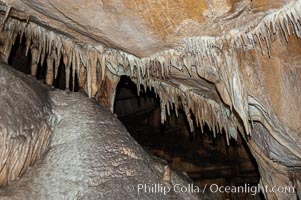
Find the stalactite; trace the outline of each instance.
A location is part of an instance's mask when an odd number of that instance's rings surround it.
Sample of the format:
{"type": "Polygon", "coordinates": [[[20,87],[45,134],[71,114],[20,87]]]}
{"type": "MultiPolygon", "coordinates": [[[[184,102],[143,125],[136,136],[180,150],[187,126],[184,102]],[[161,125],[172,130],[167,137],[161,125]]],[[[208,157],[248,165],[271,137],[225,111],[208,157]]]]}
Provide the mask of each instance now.
{"type": "MultiPolygon", "coordinates": [[[[70,70],[71,66],[69,65],[65,65],[65,89],[68,90],[69,90],[70,76],[71,68],[70,70]]],[[[91,77],[89,75],[88,73],[88,77],[91,77]]]]}
{"type": "Polygon", "coordinates": [[[11,6],[9,4],[6,9],[6,11],[5,15],[2,19],[1,23],[2,25],[5,24],[6,21],[9,16],[11,10],[11,6]]]}
{"type": "MultiPolygon", "coordinates": [[[[41,55],[41,60],[47,53],[47,72],[46,81],[48,85],[53,85],[53,77],[57,78],[58,67],[62,55],[66,73],[66,89],[69,88],[70,71],[72,66],[73,87],[75,74],[77,70],[80,88],[86,88],[88,95],[91,97],[95,96],[97,89],[97,84],[104,80],[107,70],[113,73],[119,73],[119,65],[124,66],[122,73],[132,76],[132,78],[136,78],[138,90],[140,89],[140,84],[146,84],[154,88],[162,100],[162,122],[166,121],[166,114],[170,114],[171,104],[175,106],[176,114],[181,102],[187,102],[187,105],[181,105],[186,111],[190,126],[193,131],[193,122],[191,118],[191,113],[198,113],[198,125],[202,124],[206,121],[212,130],[216,129],[212,127],[217,125],[217,121],[221,122],[220,117],[215,120],[214,116],[222,116],[221,114],[217,115],[210,114],[206,100],[198,101],[201,97],[198,95],[194,95],[186,92],[182,92],[172,86],[166,88],[162,90],[162,85],[158,83],[154,86],[152,78],[165,79],[169,77],[171,68],[174,67],[178,70],[182,70],[181,66],[186,67],[189,74],[192,76],[193,72],[193,64],[192,62],[196,54],[199,60],[206,60],[207,65],[218,65],[217,61],[213,59],[213,54],[209,51],[205,49],[202,50],[208,57],[202,56],[204,54],[192,53],[188,53],[182,54],[174,51],[163,51],[148,58],[140,59],[132,55],[126,53],[122,53],[108,49],[104,50],[103,47],[83,46],[75,43],[63,36],[59,36],[52,32],[48,32],[29,23],[21,29],[25,31],[26,43],[30,46],[33,39],[42,41],[36,41],[39,45],[39,51],[41,55]],[[205,113],[201,113],[197,105],[192,108],[192,102],[198,102],[198,105],[203,105],[205,113]],[[101,68],[101,79],[96,76],[97,68],[98,63],[101,68]]],[[[205,69],[203,73],[204,78],[211,79],[205,69]]],[[[20,27],[20,22],[16,22],[17,26],[20,27]]]]}
{"type": "Polygon", "coordinates": [[[101,80],[103,81],[105,77],[106,69],[106,57],[103,53],[101,56],[101,70],[102,68],[101,72],[102,70],[101,76],[102,74],[101,80]]]}
{"type": "Polygon", "coordinates": [[[29,48],[30,50],[31,40],[31,33],[29,29],[27,27],[25,30],[26,44],[26,49],[25,53],[26,57],[28,54],[29,48]]]}
{"type": "Polygon", "coordinates": [[[32,76],[36,76],[37,74],[38,63],[39,61],[38,59],[39,55],[39,51],[37,46],[33,44],[31,48],[31,57],[32,55],[31,62],[31,74],[32,76]]]}
{"type": "Polygon", "coordinates": [[[49,56],[48,54],[47,59],[47,65],[46,80],[46,84],[50,85],[51,86],[53,85],[54,75],[53,64],[53,60],[50,54],[49,56]]]}
{"type": "Polygon", "coordinates": [[[63,43],[57,42],[56,48],[56,52],[57,58],[55,61],[55,79],[57,79],[58,71],[60,65],[61,59],[61,54],[62,56],[61,52],[62,44],[63,43]]]}
{"type": "Polygon", "coordinates": [[[39,49],[40,61],[40,65],[43,66],[45,61],[46,53],[46,45],[47,35],[45,31],[47,30],[40,29],[39,38],[40,42],[39,40],[39,49]]]}
{"type": "Polygon", "coordinates": [[[85,67],[81,64],[79,66],[79,71],[78,78],[79,86],[80,88],[84,88],[85,87],[86,79],[87,75],[85,67]]]}
{"type": "Polygon", "coordinates": [[[221,133],[223,128],[227,134],[232,131],[229,129],[236,129],[239,124],[236,117],[230,115],[230,110],[223,105],[218,103],[213,100],[207,99],[199,95],[188,89],[184,86],[180,87],[175,85],[171,85],[170,83],[163,81],[149,79],[147,82],[142,82],[145,88],[149,87],[153,88],[155,92],[159,97],[161,101],[160,105],[161,109],[161,122],[164,123],[166,119],[166,113],[168,114],[172,104],[174,104],[174,110],[177,111],[180,107],[184,109],[188,122],[192,132],[194,130],[194,126],[192,118],[192,113],[195,117],[196,125],[202,129],[206,122],[215,135],[218,129],[221,133]],[[230,123],[232,126],[227,125],[230,123]]]}
{"type": "Polygon", "coordinates": [[[235,48],[241,48],[246,50],[245,46],[254,46],[255,40],[255,35],[261,50],[263,47],[262,41],[264,40],[268,55],[270,52],[270,44],[266,41],[272,41],[272,36],[278,33],[283,34],[284,38],[288,41],[288,36],[293,34],[300,38],[301,34],[301,2],[297,0],[293,1],[286,6],[281,9],[271,12],[264,16],[259,24],[251,24],[240,29],[230,31],[229,34],[218,37],[210,37],[206,36],[190,38],[185,40],[185,51],[194,53],[198,52],[203,53],[205,48],[212,46],[220,47],[223,43],[231,44],[230,47],[235,48]],[[241,38],[244,45],[236,40],[237,38],[241,38]]]}
{"type": "Polygon", "coordinates": [[[81,67],[79,52],[78,47],[75,47],[73,53],[73,54],[75,57],[75,63],[73,63],[74,67],[75,67],[76,73],[78,76],[77,78],[80,80],[80,65],[81,67]]]}
{"type": "MultiPolygon", "coordinates": [[[[176,50],[173,49],[162,51],[145,58],[139,58],[128,53],[107,48],[100,45],[96,46],[78,43],[67,37],[41,27],[32,22],[22,22],[5,16],[1,18],[5,23],[4,31],[7,35],[8,40],[3,51],[8,55],[18,33],[26,39],[26,56],[30,48],[33,56],[32,71],[34,76],[37,63],[43,64],[45,57],[47,61],[47,72],[46,81],[48,85],[53,85],[53,78],[57,78],[58,70],[62,56],[66,72],[66,89],[69,89],[70,76],[72,76],[73,91],[75,83],[75,75],[77,75],[79,86],[86,89],[90,97],[96,96],[99,86],[106,78],[106,74],[110,73],[116,76],[127,75],[136,80],[139,93],[141,84],[154,89],[161,99],[162,122],[164,122],[173,105],[176,112],[179,107],[183,107],[189,120],[194,113],[198,126],[202,126],[206,122],[213,132],[224,129],[228,137],[235,137],[234,128],[239,123],[233,114],[233,108],[237,113],[243,122],[246,133],[249,133],[248,112],[246,97],[246,93],[240,76],[239,65],[235,49],[247,50],[259,46],[263,54],[265,49],[270,57],[270,44],[275,34],[283,33],[286,40],[291,33],[300,38],[301,26],[301,1],[294,1],[282,9],[268,13],[257,26],[251,25],[239,30],[233,30],[227,35],[220,37],[210,37],[206,36],[184,39],[184,48],[176,50]],[[173,85],[167,82],[171,75],[171,71],[175,69],[181,73],[187,73],[191,77],[196,75],[215,84],[224,104],[220,105],[213,101],[205,98],[193,91],[186,90],[184,86],[173,85]],[[230,120],[231,124],[226,122],[230,120]]],[[[193,129],[193,124],[190,120],[191,129],[193,129]]]]}
{"type": "Polygon", "coordinates": [[[91,89],[90,88],[91,92],[91,96],[95,96],[97,92],[97,75],[96,71],[97,65],[97,52],[95,51],[91,51],[87,53],[89,58],[88,61],[89,59],[89,65],[88,63],[90,70],[91,74],[90,75],[91,77],[90,81],[91,81],[90,85],[91,89]]]}
{"type": "Polygon", "coordinates": [[[75,82],[76,68],[76,57],[75,52],[73,52],[72,57],[72,90],[74,93],[75,89],[75,82]]]}

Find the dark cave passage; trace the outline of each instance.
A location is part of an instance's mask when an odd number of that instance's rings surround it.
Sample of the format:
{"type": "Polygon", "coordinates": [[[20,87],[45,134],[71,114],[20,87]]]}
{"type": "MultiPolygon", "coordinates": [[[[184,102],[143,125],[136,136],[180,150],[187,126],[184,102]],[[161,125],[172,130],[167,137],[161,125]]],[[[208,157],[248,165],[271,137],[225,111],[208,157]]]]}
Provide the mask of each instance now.
{"type": "MultiPolygon", "coordinates": [[[[203,134],[199,128],[196,128],[194,133],[191,133],[184,112],[180,110],[178,118],[173,112],[164,125],[161,124],[160,113],[160,101],[152,91],[141,89],[140,97],[137,94],[137,89],[135,84],[128,77],[123,76],[118,84],[114,109],[118,117],[125,126],[134,139],[147,151],[153,155],[166,161],[170,167],[177,171],[186,173],[197,185],[202,186],[206,184],[216,184],[234,186],[240,186],[246,184],[253,185],[257,185],[259,181],[259,174],[256,163],[244,141],[240,138],[240,143],[233,140],[230,141],[230,146],[227,146],[226,141],[225,134],[219,134],[214,138],[208,127],[204,126],[204,130],[203,134]]],[[[232,199],[262,199],[261,195],[254,196],[247,194],[226,194],[221,198],[232,199]]]]}
{"type": "MultiPolygon", "coordinates": [[[[184,112],[180,109],[178,118],[173,111],[163,126],[161,123],[160,106],[160,100],[153,91],[145,90],[141,89],[140,97],[137,94],[137,89],[135,84],[127,76],[122,76],[117,88],[114,110],[118,117],[126,127],[129,132],[138,143],[147,151],[153,155],[166,161],[172,169],[180,172],[184,172],[198,185],[202,187],[206,184],[233,185],[238,186],[246,184],[253,185],[257,185],[259,181],[259,173],[256,164],[245,143],[241,138],[241,143],[231,140],[228,147],[226,141],[225,134],[219,134],[215,139],[207,126],[203,127],[204,131],[203,134],[199,128],[195,128],[195,132],[191,134],[184,112]]],[[[31,74],[31,53],[29,49],[27,57],[25,56],[26,46],[25,38],[19,43],[20,37],[18,36],[15,43],[12,48],[8,63],[12,67],[26,74],[31,74]]],[[[66,77],[65,66],[61,57],[57,77],[52,85],[56,88],[66,90],[66,77]]],[[[42,66],[40,62],[38,65],[36,78],[45,84],[47,69],[46,58],[42,66]]],[[[261,199],[261,196],[253,196],[249,194],[224,194],[222,198],[231,199],[261,199]]],[[[75,74],[75,91],[79,91],[79,87],[77,79],[77,74],[75,74]]],[[[72,73],[70,73],[69,87],[72,91],[72,73]]]]}
{"type": "MultiPolygon", "coordinates": [[[[15,43],[12,47],[11,50],[10,55],[8,60],[8,64],[19,71],[20,71],[26,74],[31,74],[31,53],[29,50],[27,56],[25,55],[26,47],[26,41],[25,36],[20,42],[20,36],[17,36],[15,43]]],[[[40,79],[41,70],[39,67],[37,74],[37,78],[40,79]]]]}
{"type": "MultiPolygon", "coordinates": [[[[31,68],[32,58],[31,49],[32,47],[29,48],[27,56],[26,55],[26,40],[24,36],[20,42],[20,35],[18,35],[16,39],[15,43],[12,47],[8,61],[8,64],[17,70],[29,75],[31,74],[31,68]]],[[[66,79],[65,66],[63,60],[63,56],[62,56],[60,61],[56,79],[53,77],[54,80],[53,85],[54,87],[63,90],[67,89],[66,88],[66,79]]],[[[47,72],[47,56],[46,56],[42,65],[40,61],[38,64],[36,76],[37,80],[40,80],[41,82],[45,83],[46,76],[47,72]]],[[[74,92],[80,91],[79,90],[79,86],[77,77],[77,73],[75,73],[75,81],[74,92]]],[[[73,81],[72,73],[70,73],[69,86],[70,90],[74,89],[73,88],[73,84],[72,79],[73,81]]]]}

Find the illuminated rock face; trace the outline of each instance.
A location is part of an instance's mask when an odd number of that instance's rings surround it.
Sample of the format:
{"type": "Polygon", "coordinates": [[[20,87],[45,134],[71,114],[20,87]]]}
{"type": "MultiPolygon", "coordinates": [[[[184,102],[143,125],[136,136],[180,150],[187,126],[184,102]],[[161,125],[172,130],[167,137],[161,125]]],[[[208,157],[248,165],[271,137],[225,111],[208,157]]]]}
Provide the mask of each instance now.
{"type": "MultiPolygon", "coordinates": [[[[0,183],[4,185],[9,181],[9,185],[0,188],[0,199],[14,200],[33,199],[153,199],[200,199],[198,194],[186,194],[170,192],[166,193],[152,193],[142,192],[138,194],[138,184],[151,186],[152,183],[158,183],[162,189],[168,184],[188,185],[187,179],[165,169],[167,165],[161,160],[155,160],[149,155],[137,144],[117,118],[106,108],[100,105],[94,100],[81,93],[70,93],[63,91],[54,91],[40,84],[35,80],[17,72],[4,64],[0,64],[1,88],[7,88],[6,92],[1,92],[1,106],[1,111],[6,107],[5,115],[0,118],[1,142],[8,145],[1,145],[1,159],[7,162],[1,162],[1,176],[0,183]],[[12,181],[22,174],[22,179],[12,181]],[[18,126],[16,126],[13,120],[17,120],[18,126]],[[45,152],[45,157],[40,155],[45,152]],[[29,165],[33,166],[28,169],[29,165]]],[[[209,199],[205,193],[204,198],[209,199]]]]}
{"type": "Polygon", "coordinates": [[[17,76],[21,73],[15,72],[8,72],[7,69],[3,69],[9,67],[2,64],[0,74],[1,74],[0,83],[1,90],[0,94],[1,98],[0,102],[1,106],[0,110],[1,114],[0,123],[0,140],[2,144],[0,147],[0,157],[1,161],[0,168],[0,186],[6,185],[10,181],[25,173],[29,166],[39,159],[46,150],[49,142],[52,131],[49,125],[49,123],[51,112],[50,100],[48,98],[48,91],[31,80],[28,80],[24,77],[20,78],[17,76]],[[27,103],[31,101],[31,105],[27,103]],[[28,91],[25,94],[24,91],[28,91]]]}
{"type": "MultiPolygon", "coordinates": [[[[44,1],[40,0],[22,1],[1,1],[3,31],[1,35],[1,59],[7,61],[11,47],[18,33],[26,38],[27,48],[32,54],[32,72],[34,76],[37,63],[47,63],[47,83],[52,86],[62,57],[67,72],[73,80],[78,77],[79,84],[90,97],[96,97],[99,101],[112,106],[114,101],[115,89],[121,75],[129,75],[135,83],[154,88],[161,100],[161,118],[163,123],[172,108],[183,107],[193,130],[192,114],[200,126],[206,122],[214,132],[224,129],[228,138],[237,138],[237,128],[242,133],[259,165],[262,185],[294,185],[297,192],[288,198],[296,199],[298,194],[300,199],[301,133],[301,100],[300,96],[301,74],[300,66],[301,4],[300,0],[274,1],[247,0],[161,1],[150,0],[140,1],[44,1]],[[252,140],[247,140],[249,134],[252,140]]],[[[286,194],[274,194],[266,193],[265,196],[270,199],[284,199],[286,194]]]]}

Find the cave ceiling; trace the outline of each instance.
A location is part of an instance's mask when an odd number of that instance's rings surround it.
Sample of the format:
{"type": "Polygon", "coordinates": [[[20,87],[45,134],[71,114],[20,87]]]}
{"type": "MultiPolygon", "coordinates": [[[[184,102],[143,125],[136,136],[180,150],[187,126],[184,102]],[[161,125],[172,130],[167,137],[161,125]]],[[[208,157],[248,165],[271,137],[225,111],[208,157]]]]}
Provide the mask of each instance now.
{"type": "MultiPolygon", "coordinates": [[[[57,77],[58,66],[62,60],[66,69],[66,83],[77,76],[79,85],[89,97],[95,97],[99,101],[113,108],[115,92],[120,76],[125,75],[130,76],[137,85],[138,93],[142,84],[146,88],[152,88],[161,99],[161,119],[163,123],[172,109],[183,108],[193,132],[193,118],[198,126],[207,124],[214,133],[224,131],[229,143],[229,138],[237,139],[239,129],[245,139],[254,132],[254,140],[250,142],[250,148],[260,165],[261,174],[271,174],[263,169],[267,166],[274,166],[273,161],[282,164],[282,174],[290,174],[290,167],[301,167],[301,145],[300,141],[301,129],[301,73],[300,69],[301,55],[301,4],[300,0],[137,0],[93,0],[1,0],[0,8],[2,25],[0,53],[2,61],[7,62],[12,47],[18,35],[26,39],[26,54],[30,51],[32,56],[31,73],[35,76],[37,65],[46,63],[47,67],[46,83],[51,86],[57,77]],[[262,137],[271,142],[262,145],[262,137]],[[269,133],[264,136],[263,128],[269,133]],[[260,123],[264,128],[255,124],[260,123]]],[[[275,183],[279,180],[291,185],[295,180],[288,175],[284,177],[275,176],[275,183]]],[[[263,175],[263,183],[267,180],[263,175]]]]}
{"type": "MultiPolygon", "coordinates": [[[[287,43],[301,36],[300,16],[301,6],[299,0],[283,1],[236,0],[170,1],[74,1],[36,0],[26,1],[1,1],[2,19],[2,40],[1,57],[3,61],[7,61],[12,47],[18,35],[26,39],[26,56],[31,50],[32,61],[31,74],[36,75],[37,65],[47,63],[46,83],[51,86],[57,77],[58,67],[62,59],[66,69],[66,84],[72,76],[73,82],[77,73],[80,87],[91,97],[97,97],[100,102],[113,106],[115,91],[120,76],[125,75],[130,76],[137,84],[139,93],[140,85],[154,89],[161,99],[162,123],[173,107],[177,110],[180,106],[184,109],[193,131],[192,113],[198,124],[206,123],[215,131],[224,129],[228,138],[237,138],[237,129],[248,135],[251,131],[249,101],[254,98],[265,103],[266,112],[273,113],[294,132],[300,131],[300,124],[296,119],[300,118],[300,112],[295,112],[292,116],[288,111],[298,110],[300,99],[292,88],[285,91],[274,92],[273,81],[285,74],[267,74],[265,67],[257,73],[266,75],[265,81],[259,90],[253,85],[260,85],[262,81],[251,66],[261,62],[261,65],[278,64],[272,57],[281,57],[277,43],[288,49],[287,43]],[[284,92],[292,98],[281,101],[284,92]],[[270,96],[262,95],[267,92],[270,96]],[[289,105],[284,107],[286,101],[289,105]],[[200,110],[198,104],[202,105],[200,110]]],[[[279,88],[286,88],[295,82],[300,83],[298,68],[291,68],[296,71],[294,80],[281,83],[279,88]]],[[[297,53],[292,60],[298,60],[299,56],[297,53]]],[[[300,44],[299,39],[292,44],[300,44]]],[[[296,51],[301,48],[297,45],[296,51]]],[[[67,83],[65,88],[70,89],[67,83]]]]}
{"type": "Polygon", "coordinates": [[[166,1],[161,0],[125,1],[84,1],[76,0],[68,1],[50,0],[12,1],[2,1],[2,2],[24,12],[26,17],[31,16],[35,18],[40,22],[48,26],[61,30],[70,34],[75,38],[81,41],[95,44],[100,43],[110,47],[126,51],[140,57],[145,57],[163,50],[175,48],[180,46],[183,38],[199,36],[220,36],[226,34],[234,29],[238,29],[247,24],[254,26],[269,12],[275,9],[281,8],[289,2],[288,0],[275,1],[271,0],[266,1],[256,0],[252,1],[248,0],[195,0],[183,1],[185,0],[174,1],[170,0],[166,1]]]}

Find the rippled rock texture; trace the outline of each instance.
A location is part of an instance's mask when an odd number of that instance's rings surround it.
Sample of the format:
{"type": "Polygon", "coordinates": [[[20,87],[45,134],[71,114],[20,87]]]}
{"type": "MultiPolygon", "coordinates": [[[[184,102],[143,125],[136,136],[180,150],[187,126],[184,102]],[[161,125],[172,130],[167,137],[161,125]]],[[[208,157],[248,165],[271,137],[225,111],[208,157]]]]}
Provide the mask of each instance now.
{"type": "Polygon", "coordinates": [[[20,73],[9,69],[7,65],[1,63],[0,74],[0,114],[1,112],[0,121],[0,161],[0,185],[4,185],[20,176],[26,172],[28,168],[32,164],[43,155],[47,149],[52,131],[48,124],[51,112],[51,104],[48,95],[48,90],[40,86],[38,82],[28,78],[20,73]]]}
{"type": "Polygon", "coordinates": [[[139,146],[129,134],[121,123],[108,109],[101,106],[94,100],[81,93],[69,93],[62,91],[50,91],[32,78],[18,73],[2,64],[0,68],[1,78],[1,91],[7,91],[1,94],[1,105],[6,105],[1,108],[5,114],[1,119],[1,134],[5,141],[0,152],[13,152],[6,155],[7,161],[2,169],[9,169],[2,177],[7,177],[3,183],[8,179],[15,179],[21,172],[25,171],[36,158],[40,158],[19,180],[10,181],[9,185],[0,189],[0,198],[9,200],[17,199],[129,199],[198,199],[197,194],[184,194],[171,192],[167,195],[152,193],[137,193],[137,184],[160,184],[165,185],[166,181],[170,184],[177,184],[188,185],[188,182],[173,172],[165,177],[164,163],[153,159],[139,146]],[[47,124],[53,126],[53,132],[48,128],[47,124]],[[20,133],[26,126],[29,130],[20,133]],[[10,118],[10,114],[15,114],[14,118],[10,118]],[[2,131],[10,128],[10,131],[2,132],[2,131]],[[46,116],[50,117],[48,123],[46,116]],[[44,156],[39,156],[44,152],[44,156]],[[135,189],[129,192],[131,188],[135,189]]]}
{"type": "Polygon", "coordinates": [[[37,66],[42,65],[47,70],[46,83],[51,86],[57,78],[57,73],[60,63],[64,63],[67,89],[70,81],[74,83],[78,78],[79,86],[90,97],[95,97],[98,101],[113,107],[117,83],[122,75],[129,76],[137,85],[138,93],[142,84],[146,88],[152,88],[161,100],[161,119],[163,124],[171,111],[181,108],[185,111],[192,132],[196,123],[200,128],[206,123],[214,133],[224,130],[228,143],[230,138],[237,139],[239,133],[246,140],[259,166],[262,185],[280,185],[295,186],[296,192],[292,195],[268,193],[263,194],[269,199],[295,199],[300,198],[300,166],[301,160],[300,137],[301,100],[300,95],[301,75],[300,66],[301,4],[300,0],[243,0],[163,1],[159,0],[131,1],[84,1],[32,0],[28,1],[12,0],[2,0],[0,7],[1,13],[0,56],[2,61],[7,62],[12,47],[18,35],[26,39],[26,54],[31,51],[31,73],[35,77],[37,66]]]}

